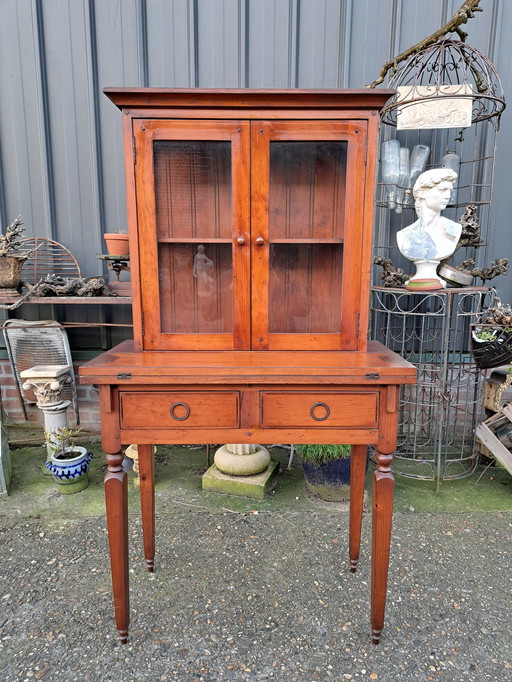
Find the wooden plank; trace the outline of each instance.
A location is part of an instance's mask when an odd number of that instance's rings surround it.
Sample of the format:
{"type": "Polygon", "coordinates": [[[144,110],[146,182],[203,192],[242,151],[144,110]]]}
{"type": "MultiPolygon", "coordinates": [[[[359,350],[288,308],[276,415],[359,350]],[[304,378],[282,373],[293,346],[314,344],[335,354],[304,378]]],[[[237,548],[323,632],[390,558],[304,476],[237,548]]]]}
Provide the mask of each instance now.
{"type": "Polygon", "coordinates": [[[273,108],[286,109],[302,109],[306,107],[316,110],[324,108],[345,109],[380,109],[393,94],[394,90],[360,89],[340,90],[334,89],[310,90],[296,89],[292,90],[238,89],[206,89],[130,88],[106,88],[102,91],[120,109],[126,108],[130,109],[152,107],[156,109],[174,107],[185,109],[192,107],[248,108],[253,107],[269,109],[273,108]]]}
{"type": "Polygon", "coordinates": [[[491,430],[485,423],[480,423],[476,429],[476,438],[486,447],[490,450],[492,454],[499,463],[506,468],[508,472],[512,475],[512,454],[499,440],[491,430]]]}
{"type": "Polygon", "coordinates": [[[509,402],[503,406],[502,410],[503,414],[507,417],[508,420],[512,422],[512,403],[509,402]]]}
{"type": "MultiPolygon", "coordinates": [[[[132,297],[120,296],[89,297],[67,296],[55,296],[53,297],[30,297],[25,300],[22,305],[36,305],[41,304],[66,305],[73,304],[82,305],[86,304],[91,305],[119,305],[124,304],[131,305],[132,301],[132,297]]],[[[10,305],[17,302],[17,298],[13,297],[0,297],[0,304],[10,305]]]]}

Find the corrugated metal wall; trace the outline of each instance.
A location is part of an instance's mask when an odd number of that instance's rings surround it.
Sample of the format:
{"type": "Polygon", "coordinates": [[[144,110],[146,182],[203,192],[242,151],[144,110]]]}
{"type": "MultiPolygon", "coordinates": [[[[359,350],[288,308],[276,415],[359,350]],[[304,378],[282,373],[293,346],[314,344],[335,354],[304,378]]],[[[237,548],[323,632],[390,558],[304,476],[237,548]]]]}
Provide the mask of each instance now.
{"type": "MultiPolygon", "coordinates": [[[[85,275],[101,274],[104,268],[94,255],[104,250],[101,234],[126,225],[120,112],[100,93],[104,86],[306,88],[361,87],[376,77],[383,62],[443,25],[461,4],[462,0],[299,0],[0,0],[0,220],[3,227],[18,214],[22,215],[30,234],[52,237],[73,251],[85,275]]],[[[502,78],[505,93],[512,91],[512,72],[508,37],[512,31],[512,2],[505,0],[480,0],[483,11],[467,24],[468,42],[493,60],[502,78]]],[[[498,143],[491,254],[512,259],[512,241],[509,236],[509,179],[512,175],[512,112],[505,111],[498,143]]],[[[504,299],[512,300],[512,283],[504,278],[495,281],[504,299]]],[[[114,319],[123,319],[118,310],[110,313],[114,319]]]]}

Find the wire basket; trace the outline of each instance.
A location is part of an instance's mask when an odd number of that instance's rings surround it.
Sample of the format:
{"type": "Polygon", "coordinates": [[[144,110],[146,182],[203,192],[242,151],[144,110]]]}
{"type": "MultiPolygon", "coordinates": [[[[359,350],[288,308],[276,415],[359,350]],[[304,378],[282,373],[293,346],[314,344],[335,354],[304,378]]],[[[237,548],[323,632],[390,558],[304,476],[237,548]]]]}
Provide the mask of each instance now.
{"type": "Polygon", "coordinates": [[[471,352],[476,365],[481,369],[488,369],[498,367],[512,362],[512,327],[508,326],[485,324],[473,324],[471,327],[471,352]]]}

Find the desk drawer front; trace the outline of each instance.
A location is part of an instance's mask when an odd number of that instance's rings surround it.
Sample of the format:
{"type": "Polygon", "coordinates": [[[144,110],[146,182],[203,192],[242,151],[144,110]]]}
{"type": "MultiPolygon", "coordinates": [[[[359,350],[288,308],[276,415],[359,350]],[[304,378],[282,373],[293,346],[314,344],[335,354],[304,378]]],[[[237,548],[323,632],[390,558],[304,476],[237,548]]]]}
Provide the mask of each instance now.
{"type": "Polygon", "coordinates": [[[239,428],[239,392],[176,392],[149,392],[139,393],[122,392],[121,397],[121,428],[159,428],[188,429],[192,427],[226,427],[239,428]]]}
{"type": "Polygon", "coordinates": [[[325,392],[319,393],[307,393],[261,392],[261,424],[263,428],[279,427],[360,428],[376,428],[378,424],[378,393],[358,393],[354,392],[332,393],[325,392]]]}

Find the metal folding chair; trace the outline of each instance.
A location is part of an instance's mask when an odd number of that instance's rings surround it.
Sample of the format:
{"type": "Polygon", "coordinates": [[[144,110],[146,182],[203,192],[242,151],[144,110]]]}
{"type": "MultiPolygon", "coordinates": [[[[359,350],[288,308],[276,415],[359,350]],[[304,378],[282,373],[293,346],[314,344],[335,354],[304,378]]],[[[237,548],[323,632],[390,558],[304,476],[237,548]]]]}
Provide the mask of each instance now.
{"type": "Polygon", "coordinates": [[[64,387],[62,393],[63,399],[71,400],[74,411],[76,423],[79,424],[79,416],[76,383],[73,369],[71,353],[66,330],[57,322],[49,320],[41,321],[30,321],[18,319],[12,319],[4,322],[3,332],[7,351],[19,394],[25,418],[27,418],[25,404],[36,404],[35,396],[32,391],[24,391],[23,386],[24,381],[20,376],[20,372],[36,365],[58,365],[67,364],[71,366],[71,382],[64,387]]]}

